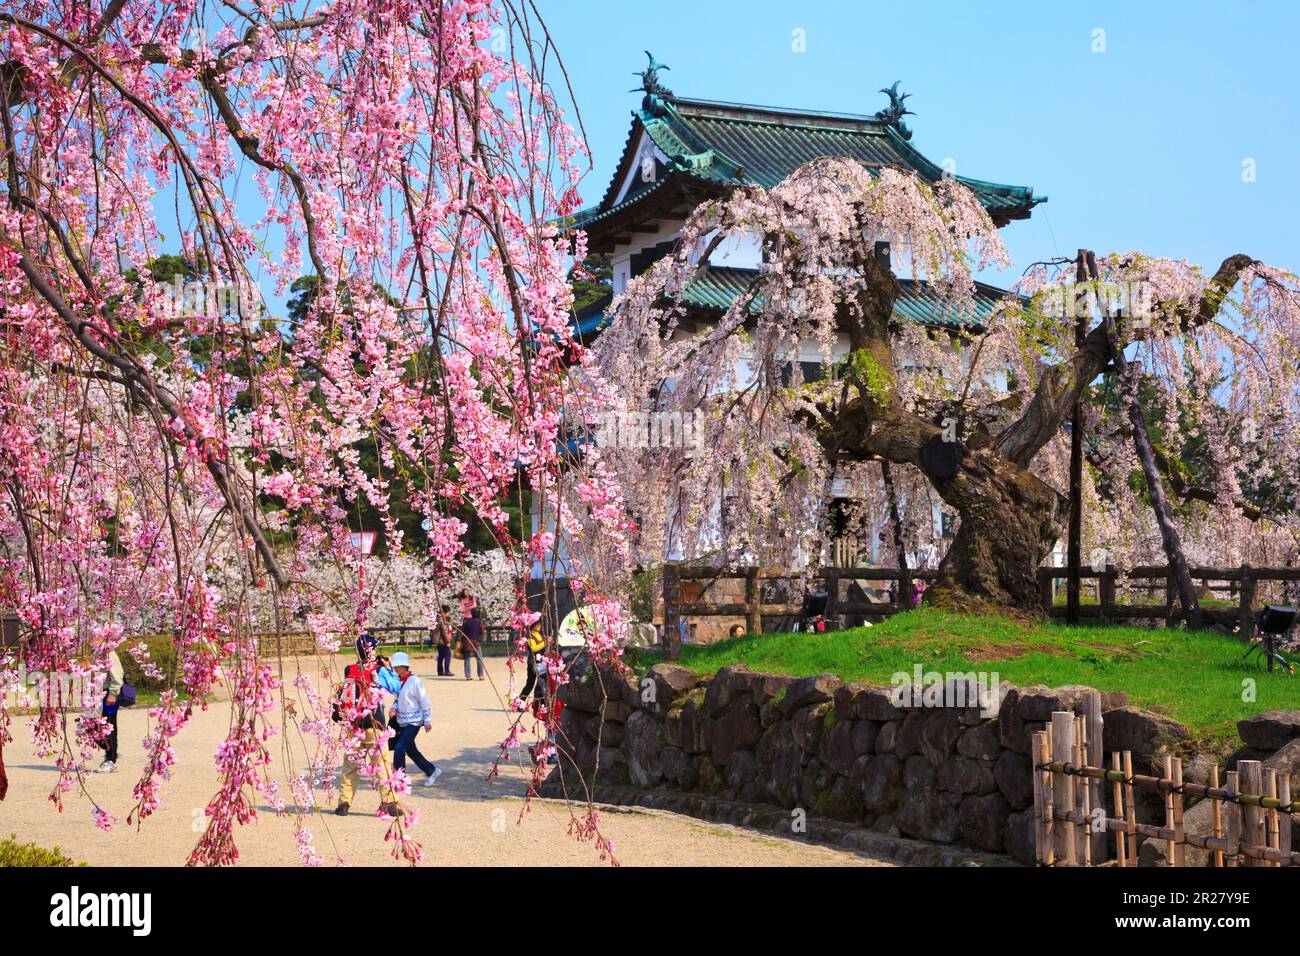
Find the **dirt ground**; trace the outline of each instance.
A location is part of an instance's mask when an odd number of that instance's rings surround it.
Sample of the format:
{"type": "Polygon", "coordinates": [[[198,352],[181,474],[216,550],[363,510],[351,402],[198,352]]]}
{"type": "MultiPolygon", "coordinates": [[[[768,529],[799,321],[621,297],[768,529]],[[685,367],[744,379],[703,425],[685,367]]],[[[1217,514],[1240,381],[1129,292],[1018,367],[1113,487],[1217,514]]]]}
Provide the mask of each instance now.
{"type": "MultiPolygon", "coordinates": [[[[509,722],[495,690],[509,683],[504,659],[488,659],[490,681],[465,682],[455,660],[453,678],[435,678],[433,658],[415,657],[414,668],[425,680],[433,708],[434,729],[419,736],[419,748],[445,772],[434,788],[419,788],[423,775],[414,770],[417,785],[405,803],[419,812],[412,834],[424,847],[424,865],[603,865],[594,847],[568,836],[569,810],[559,801],[534,801],[520,820],[525,787],[518,767],[503,769],[501,777],[490,783],[485,779],[509,722]]],[[[94,825],[89,802],[69,792],[61,814],[47,798],[58,777],[50,762],[34,759],[26,717],[12,723],[14,741],[3,751],[10,783],[7,800],[0,802],[0,835],[60,848],[75,859],[94,865],[177,866],[185,861],[204,825],[203,808],[217,787],[213,751],[226,734],[231,713],[228,704],[219,701],[196,714],[177,742],[178,763],[162,792],[163,806],[138,829],[120,823],[107,833],[94,825]]],[[[893,865],[887,861],[665,812],[604,808],[601,827],[622,865],[727,866],[764,865],[893,865]]],[[[379,796],[372,788],[359,792],[351,815],[343,819],[326,812],[309,817],[308,827],[326,864],[395,865],[384,837],[387,822],[373,815],[379,796]]],[[[98,802],[123,821],[132,807],[131,790],[145,763],[141,744],[148,722],[147,707],[119,712],[120,771],[89,776],[87,786],[98,802]]],[[[262,800],[257,821],[236,831],[241,865],[298,865],[291,816],[280,817],[262,800]]],[[[297,739],[288,742],[296,764],[305,766],[305,745],[297,739]]],[[[284,780],[281,746],[277,743],[271,776],[284,780]]],[[[286,663],[286,678],[298,665],[316,670],[314,661],[286,663]]]]}

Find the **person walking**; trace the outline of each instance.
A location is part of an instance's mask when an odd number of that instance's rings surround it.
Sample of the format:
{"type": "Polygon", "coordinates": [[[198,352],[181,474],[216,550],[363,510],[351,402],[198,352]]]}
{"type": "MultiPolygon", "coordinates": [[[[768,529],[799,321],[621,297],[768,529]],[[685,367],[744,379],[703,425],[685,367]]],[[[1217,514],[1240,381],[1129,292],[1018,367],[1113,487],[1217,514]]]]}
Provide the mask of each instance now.
{"type": "Polygon", "coordinates": [[[100,773],[113,773],[117,771],[118,749],[118,697],[125,679],[124,668],[115,648],[108,653],[108,668],[105,680],[105,692],[101,707],[101,712],[108,722],[110,729],[109,734],[99,743],[105,751],[105,758],[95,772],[100,773]]]}
{"type": "Polygon", "coordinates": [[[515,708],[521,711],[525,709],[530,697],[545,702],[546,696],[545,678],[547,667],[545,656],[548,649],[548,643],[539,626],[535,624],[530,628],[526,641],[525,653],[526,671],[526,681],[522,689],[515,708]]]}
{"type": "MultiPolygon", "coordinates": [[[[381,810],[389,816],[401,816],[402,810],[386,780],[390,771],[386,748],[379,746],[378,735],[385,727],[382,702],[371,708],[372,688],[378,686],[382,691],[395,695],[400,692],[401,683],[385,658],[378,654],[378,641],[367,633],[356,640],[357,662],[346,667],[334,710],[334,719],[338,722],[346,722],[362,733],[360,746],[368,761],[379,764],[381,777],[380,786],[381,810]]],[[[339,781],[339,801],[334,813],[340,816],[347,816],[361,780],[360,767],[345,750],[339,781]]]]}
{"type": "Polygon", "coordinates": [[[451,650],[452,636],[452,629],[449,605],[443,604],[436,620],[435,642],[437,654],[437,677],[452,677],[451,666],[452,654],[451,650]]]}
{"type": "Polygon", "coordinates": [[[421,754],[415,741],[421,728],[427,733],[432,729],[430,704],[421,678],[410,670],[408,654],[400,652],[393,654],[392,664],[401,685],[397,700],[390,712],[399,727],[393,759],[394,770],[403,770],[408,755],[427,776],[423,786],[428,787],[433,785],[443,772],[421,754]]]}
{"type": "Polygon", "coordinates": [[[523,711],[531,705],[534,716],[545,724],[547,732],[543,747],[540,751],[535,745],[528,748],[529,757],[536,766],[540,763],[552,764],[556,763],[554,728],[558,711],[553,714],[548,713],[555,685],[554,673],[560,668],[559,654],[553,642],[547,640],[538,626],[534,625],[530,630],[525,651],[527,667],[527,680],[516,703],[516,710],[523,711]]]}
{"type": "Polygon", "coordinates": [[[477,664],[477,676],[480,681],[485,679],[485,670],[481,652],[481,645],[483,633],[479,607],[470,608],[469,616],[462,622],[462,637],[464,657],[464,673],[466,682],[471,680],[471,657],[477,664]]]}

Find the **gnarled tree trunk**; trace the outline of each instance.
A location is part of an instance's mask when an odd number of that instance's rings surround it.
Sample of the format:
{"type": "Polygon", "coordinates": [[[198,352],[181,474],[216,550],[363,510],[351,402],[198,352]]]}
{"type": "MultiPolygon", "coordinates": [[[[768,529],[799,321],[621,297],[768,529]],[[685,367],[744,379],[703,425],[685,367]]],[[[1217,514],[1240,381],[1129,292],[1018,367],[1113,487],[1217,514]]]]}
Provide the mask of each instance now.
{"type": "Polygon", "coordinates": [[[927,592],[928,599],[944,605],[963,607],[975,604],[1003,606],[1036,613],[1041,609],[1037,570],[1063,531],[1068,505],[1066,498],[1026,469],[983,451],[966,454],[956,476],[947,480],[932,480],[941,496],[959,512],[961,523],[944,559],[936,585],[927,592]]]}
{"type": "MultiPolygon", "coordinates": [[[[1032,458],[1058,433],[1080,395],[1094,379],[1114,368],[1116,349],[1107,322],[1094,326],[1072,356],[1043,371],[1034,395],[1020,417],[992,436],[980,436],[977,448],[947,439],[940,428],[904,406],[895,383],[890,323],[898,287],[890,268],[865,255],[857,264],[865,280],[842,320],[853,348],[844,399],[821,407],[815,423],[825,452],[834,459],[878,460],[918,467],[961,519],[959,531],[942,563],[938,583],[926,593],[928,600],[959,607],[1000,606],[1041,615],[1037,570],[1062,533],[1068,510],[1068,500],[1031,471],[1032,458]]],[[[1238,254],[1223,262],[1198,308],[1184,317],[1188,324],[1210,321],[1250,258],[1238,254]]]]}

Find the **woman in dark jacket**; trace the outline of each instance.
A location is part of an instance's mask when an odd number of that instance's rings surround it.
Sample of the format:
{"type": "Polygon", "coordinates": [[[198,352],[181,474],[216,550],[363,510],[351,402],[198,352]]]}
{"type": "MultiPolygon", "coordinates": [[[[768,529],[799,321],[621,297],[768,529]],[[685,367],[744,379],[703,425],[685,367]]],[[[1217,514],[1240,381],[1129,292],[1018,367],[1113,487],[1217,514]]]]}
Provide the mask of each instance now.
{"type": "Polygon", "coordinates": [[[465,680],[471,680],[471,657],[477,662],[477,676],[479,680],[485,680],[485,670],[480,648],[483,633],[479,607],[475,606],[470,611],[470,616],[465,619],[462,624],[462,637],[464,656],[464,668],[465,680]]]}

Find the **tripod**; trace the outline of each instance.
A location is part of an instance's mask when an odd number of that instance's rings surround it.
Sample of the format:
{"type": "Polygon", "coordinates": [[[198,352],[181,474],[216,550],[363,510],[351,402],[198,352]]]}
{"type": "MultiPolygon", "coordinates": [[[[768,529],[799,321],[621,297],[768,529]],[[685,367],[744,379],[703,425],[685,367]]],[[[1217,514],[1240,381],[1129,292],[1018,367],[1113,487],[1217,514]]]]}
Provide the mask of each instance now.
{"type": "Polygon", "coordinates": [[[1279,635],[1269,634],[1263,634],[1253,641],[1242,659],[1243,663],[1254,655],[1258,655],[1256,663],[1260,669],[1272,673],[1276,664],[1288,673],[1295,673],[1295,664],[1287,660],[1275,647],[1279,635]]]}

